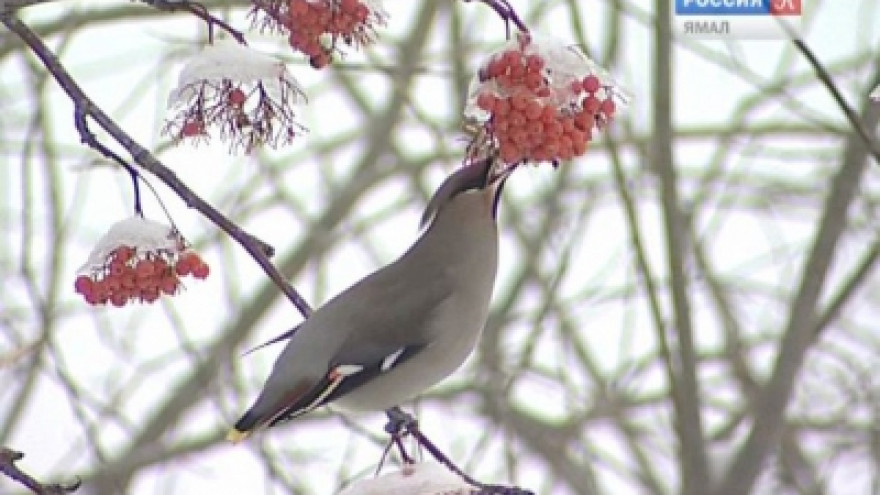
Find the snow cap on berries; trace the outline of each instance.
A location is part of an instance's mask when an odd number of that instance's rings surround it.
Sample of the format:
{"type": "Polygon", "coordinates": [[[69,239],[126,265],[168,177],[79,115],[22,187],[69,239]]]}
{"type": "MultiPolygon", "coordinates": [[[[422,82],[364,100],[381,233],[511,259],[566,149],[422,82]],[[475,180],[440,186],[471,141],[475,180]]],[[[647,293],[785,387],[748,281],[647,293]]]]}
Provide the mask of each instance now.
{"type": "Polygon", "coordinates": [[[470,147],[472,158],[487,155],[497,155],[509,168],[525,162],[550,162],[554,164],[585,154],[594,133],[603,129],[613,117],[617,106],[627,102],[627,97],[607,73],[574,46],[568,46],[550,39],[536,39],[532,34],[521,34],[490,57],[480,68],[471,85],[465,116],[481,128],[470,147]]]}
{"type": "Polygon", "coordinates": [[[184,104],[197,95],[196,90],[199,84],[206,82],[219,85],[226,80],[244,84],[263,83],[264,89],[274,97],[279,97],[285,84],[298,89],[292,96],[297,104],[301,94],[298,83],[280,60],[254,50],[233,40],[224,39],[205,46],[198,55],[189,60],[180,73],[177,87],[169,94],[168,105],[169,109],[184,104]]]}
{"type": "Polygon", "coordinates": [[[304,129],[295,119],[295,108],[305,99],[300,86],[280,60],[255,51],[232,40],[221,40],[207,46],[187,63],[180,74],[177,87],[170,92],[167,109],[176,113],[167,122],[163,132],[178,141],[186,139],[196,140],[208,138],[211,127],[219,129],[221,140],[230,141],[233,149],[241,147],[248,151],[267,143],[273,146],[288,143],[304,129]]]}
{"type": "Polygon", "coordinates": [[[111,227],[98,242],[91,252],[85,264],[78,270],[78,274],[84,274],[103,267],[108,256],[120,246],[133,246],[141,255],[152,252],[177,251],[182,238],[177,231],[166,225],[136,215],[130,218],[118,222],[111,227]]]}

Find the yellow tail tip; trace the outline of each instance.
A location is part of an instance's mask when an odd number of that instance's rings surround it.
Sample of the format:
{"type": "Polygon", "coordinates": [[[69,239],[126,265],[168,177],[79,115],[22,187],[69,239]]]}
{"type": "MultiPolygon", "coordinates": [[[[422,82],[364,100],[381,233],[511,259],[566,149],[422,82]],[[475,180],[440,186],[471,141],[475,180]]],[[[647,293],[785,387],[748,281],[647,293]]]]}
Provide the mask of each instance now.
{"type": "Polygon", "coordinates": [[[237,444],[245,440],[251,433],[247,431],[240,431],[236,429],[231,429],[226,437],[226,440],[234,444],[237,444]]]}

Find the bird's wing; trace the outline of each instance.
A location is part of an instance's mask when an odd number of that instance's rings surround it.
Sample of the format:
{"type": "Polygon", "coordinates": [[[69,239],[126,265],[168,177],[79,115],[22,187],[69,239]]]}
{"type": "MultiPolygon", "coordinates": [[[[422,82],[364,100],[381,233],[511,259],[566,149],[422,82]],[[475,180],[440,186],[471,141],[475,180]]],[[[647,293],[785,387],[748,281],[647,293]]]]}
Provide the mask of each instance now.
{"type": "Polygon", "coordinates": [[[363,360],[359,363],[348,362],[332,366],[322,379],[313,385],[308,392],[299,396],[296,400],[285,405],[275,414],[268,426],[273,426],[304,414],[316,408],[326,404],[344,395],[380,375],[387,372],[416,355],[428,345],[422,344],[384,350],[380,353],[378,347],[370,350],[378,353],[375,357],[368,360],[363,360]]]}
{"type": "MultiPolygon", "coordinates": [[[[435,310],[453,293],[445,277],[427,267],[422,273],[428,274],[423,285],[414,288],[411,281],[403,282],[397,277],[388,276],[389,270],[377,271],[342,293],[319,310],[328,314],[328,320],[332,325],[347,327],[346,338],[331,358],[325,375],[294,400],[280,405],[279,412],[273,416],[270,426],[292,419],[340,397],[382,374],[389,372],[430,345],[429,335],[423,331],[435,310]],[[336,310],[335,305],[345,306],[346,311],[336,310]]],[[[329,328],[320,328],[317,332],[329,331],[329,328]]],[[[286,334],[275,338],[279,340],[286,338],[286,334]]]]}

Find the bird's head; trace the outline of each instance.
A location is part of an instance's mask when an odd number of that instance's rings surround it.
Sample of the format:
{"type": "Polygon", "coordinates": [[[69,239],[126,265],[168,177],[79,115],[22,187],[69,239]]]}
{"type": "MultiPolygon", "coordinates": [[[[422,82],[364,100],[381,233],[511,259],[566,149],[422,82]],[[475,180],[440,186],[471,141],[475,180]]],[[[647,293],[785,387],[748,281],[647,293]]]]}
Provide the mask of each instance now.
{"type": "Polygon", "coordinates": [[[493,218],[496,214],[502,188],[512,169],[506,168],[499,169],[495,160],[488,159],[472,162],[460,168],[447,178],[437,190],[428,203],[419,224],[423,227],[429,223],[443,207],[459,195],[471,193],[482,194],[487,197],[487,201],[491,201],[491,209],[493,218]]]}

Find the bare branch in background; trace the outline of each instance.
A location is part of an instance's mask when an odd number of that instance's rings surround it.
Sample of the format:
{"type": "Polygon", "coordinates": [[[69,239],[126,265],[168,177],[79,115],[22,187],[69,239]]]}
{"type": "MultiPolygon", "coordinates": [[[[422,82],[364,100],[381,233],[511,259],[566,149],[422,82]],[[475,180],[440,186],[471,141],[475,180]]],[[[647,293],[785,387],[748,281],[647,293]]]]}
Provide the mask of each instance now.
{"type": "MultiPolygon", "coordinates": [[[[499,211],[502,261],[489,323],[473,359],[415,406],[420,430],[472,480],[495,480],[555,495],[637,493],[847,495],[856,487],[877,492],[880,342],[875,331],[880,303],[877,166],[876,137],[880,106],[862,100],[877,83],[877,48],[866,44],[878,12],[874,0],[811,2],[816,13],[833,8],[851,28],[835,31],[833,50],[818,50],[827,35],[809,25],[793,44],[704,43],[669,33],[670,2],[501,1],[435,2],[387,3],[388,31],[376,30],[376,45],[359,45],[319,73],[278,33],[261,32],[259,48],[273,51],[297,78],[310,102],[296,113],[312,129],[304,141],[227,160],[201,159],[221,150],[173,148],[158,133],[181,55],[223,30],[235,38],[250,2],[207,1],[71,2],[0,0],[0,69],[4,109],[0,123],[0,276],[0,443],[24,449],[46,479],[69,479],[74,469],[90,495],[242,491],[326,495],[374,472],[386,440],[377,416],[322,410],[232,449],[221,438],[262,384],[278,346],[240,357],[239,352],[297,323],[277,280],[296,280],[296,288],[317,304],[397,256],[418,233],[417,218],[435,185],[462,160],[461,117],[471,79],[505,40],[505,30],[544,32],[595,55],[635,96],[607,135],[596,136],[583,159],[518,172],[507,182],[499,211]],[[198,289],[157,305],[114,312],[83,305],[73,291],[74,273],[105,222],[131,203],[128,177],[93,168],[95,153],[146,178],[158,177],[184,201],[166,204],[181,223],[206,216],[218,226],[188,239],[213,265],[209,300],[198,289]],[[56,80],[74,103],[74,118],[58,90],[56,80]]],[[[7,453],[0,484],[25,492],[18,473],[13,450],[7,453]]],[[[431,455],[409,448],[410,458],[431,455]]]]}
{"type": "Polygon", "coordinates": [[[675,422],[682,459],[681,466],[682,493],[686,495],[699,495],[710,485],[709,470],[700,405],[702,403],[696,358],[697,353],[692,322],[688,269],[692,261],[688,232],[690,222],[683,208],[679,193],[679,178],[674,155],[672,66],[673,58],[671,2],[658,0],[654,44],[654,100],[653,111],[654,139],[648,156],[652,167],[659,177],[665,233],[667,263],[671,278],[672,303],[674,316],[673,325],[665,327],[666,334],[663,338],[675,342],[670,346],[673,359],[666,365],[671,367],[666,374],[675,380],[669,383],[675,409],[675,422]]]}

